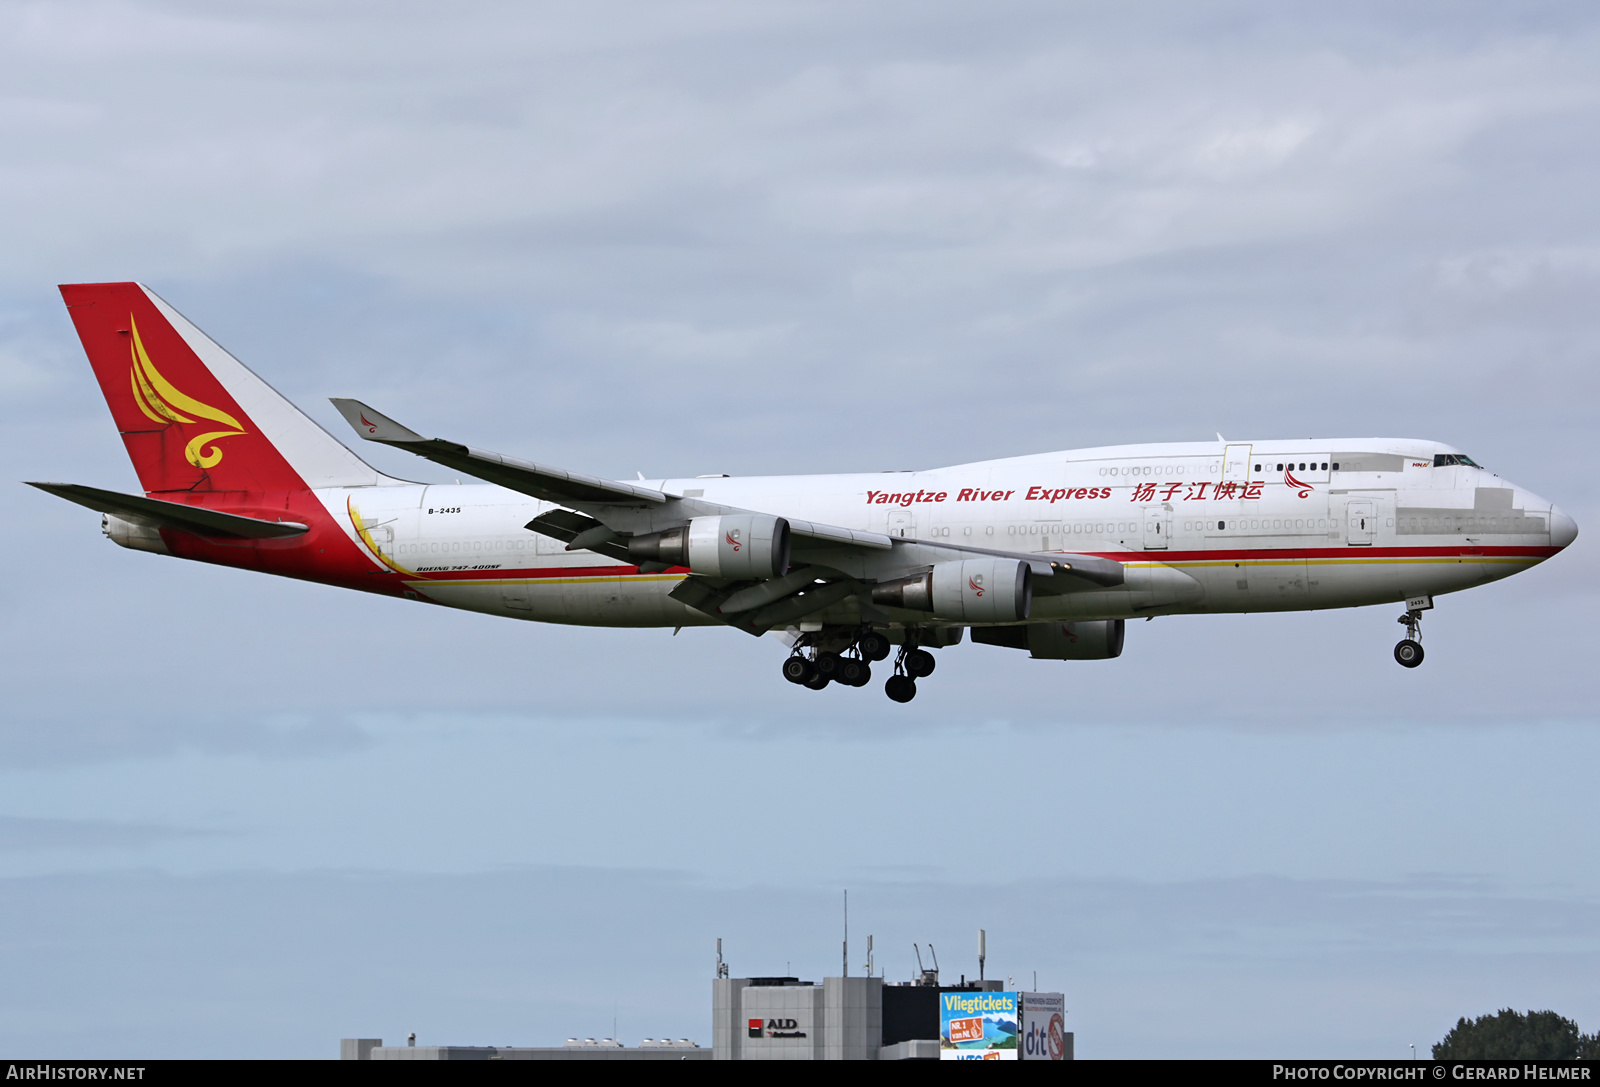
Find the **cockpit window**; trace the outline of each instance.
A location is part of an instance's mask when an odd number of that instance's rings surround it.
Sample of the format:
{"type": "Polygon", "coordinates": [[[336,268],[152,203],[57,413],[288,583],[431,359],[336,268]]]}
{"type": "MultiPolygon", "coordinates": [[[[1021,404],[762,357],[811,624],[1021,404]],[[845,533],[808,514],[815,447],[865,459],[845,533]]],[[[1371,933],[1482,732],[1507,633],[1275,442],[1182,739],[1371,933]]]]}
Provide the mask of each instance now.
{"type": "Polygon", "coordinates": [[[1434,466],[1439,467],[1457,465],[1482,468],[1468,456],[1457,454],[1436,454],[1434,461],[1434,466]]]}

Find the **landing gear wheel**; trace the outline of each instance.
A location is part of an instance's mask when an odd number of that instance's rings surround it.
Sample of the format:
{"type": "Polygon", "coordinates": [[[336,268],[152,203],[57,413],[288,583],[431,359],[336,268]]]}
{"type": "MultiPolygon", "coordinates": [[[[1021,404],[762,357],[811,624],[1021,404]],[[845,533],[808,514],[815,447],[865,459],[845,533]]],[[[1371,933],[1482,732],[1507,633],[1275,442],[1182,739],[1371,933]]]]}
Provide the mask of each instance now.
{"type": "Polygon", "coordinates": [[[857,644],[862,657],[865,661],[872,662],[882,661],[887,658],[892,650],[891,643],[884,635],[875,631],[871,631],[861,637],[857,644]]]}
{"type": "Polygon", "coordinates": [[[854,658],[841,658],[836,678],[843,684],[854,687],[861,687],[870,682],[871,676],[870,666],[864,661],[854,658]]]}
{"type": "Polygon", "coordinates": [[[886,680],[885,691],[889,698],[898,703],[908,703],[916,696],[916,686],[912,677],[905,675],[895,675],[886,680]]]}
{"type": "Polygon", "coordinates": [[[810,678],[805,681],[803,685],[809,689],[819,691],[828,686],[831,681],[830,677],[815,672],[810,678]]]}
{"type": "Polygon", "coordinates": [[[799,684],[805,684],[815,673],[815,669],[811,662],[804,657],[796,655],[786,659],[782,667],[784,678],[792,683],[799,684]]]}
{"type": "Polygon", "coordinates": [[[1406,630],[1405,638],[1395,646],[1394,655],[1397,662],[1406,668],[1414,668],[1421,664],[1424,658],[1424,652],[1421,643],[1421,627],[1422,611],[1417,609],[1409,609],[1398,621],[1406,630]]]}
{"type": "Polygon", "coordinates": [[[819,652],[816,656],[814,664],[817,673],[829,679],[837,677],[842,659],[837,653],[829,652],[819,652]]]}
{"type": "Polygon", "coordinates": [[[911,678],[921,678],[931,675],[936,667],[936,660],[932,654],[922,649],[913,649],[905,655],[904,664],[905,670],[911,678]]]}

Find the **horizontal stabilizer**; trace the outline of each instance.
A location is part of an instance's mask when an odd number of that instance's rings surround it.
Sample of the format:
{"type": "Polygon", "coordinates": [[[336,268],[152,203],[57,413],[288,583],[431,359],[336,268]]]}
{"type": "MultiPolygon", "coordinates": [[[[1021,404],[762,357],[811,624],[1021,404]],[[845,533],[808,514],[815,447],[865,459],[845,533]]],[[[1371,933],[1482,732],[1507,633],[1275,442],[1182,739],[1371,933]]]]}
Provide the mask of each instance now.
{"type": "Polygon", "coordinates": [[[308,531],[308,525],[295,522],[268,521],[200,507],[114,492],[81,485],[39,482],[29,482],[31,486],[98,512],[110,514],[135,523],[160,528],[174,528],[203,536],[260,539],[298,536],[308,531]]]}
{"type": "Polygon", "coordinates": [[[625,505],[661,504],[674,497],[656,489],[624,482],[607,480],[512,458],[440,439],[423,437],[359,401],[335,397],[331,401],[361,438],[400,448],[433,461],[541,500],[569,506],[575,503],[625,505]]]}

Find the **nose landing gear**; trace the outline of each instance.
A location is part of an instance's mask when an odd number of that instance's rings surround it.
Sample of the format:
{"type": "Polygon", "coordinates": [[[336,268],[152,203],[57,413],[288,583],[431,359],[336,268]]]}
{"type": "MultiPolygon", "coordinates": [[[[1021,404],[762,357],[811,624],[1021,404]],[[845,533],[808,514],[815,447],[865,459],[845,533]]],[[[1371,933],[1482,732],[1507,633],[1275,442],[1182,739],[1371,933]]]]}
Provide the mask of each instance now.
{"type": "Polygon", "coordinates": [[[1394,647],[1394,657],[1399,664],[1407,668],[1414,668],[1420,665],[1424,658],[1420,629],[1422,608],[1409,608],[1405,614],[1397,620],[1406,628],[1406,636],[1394,647]]]}

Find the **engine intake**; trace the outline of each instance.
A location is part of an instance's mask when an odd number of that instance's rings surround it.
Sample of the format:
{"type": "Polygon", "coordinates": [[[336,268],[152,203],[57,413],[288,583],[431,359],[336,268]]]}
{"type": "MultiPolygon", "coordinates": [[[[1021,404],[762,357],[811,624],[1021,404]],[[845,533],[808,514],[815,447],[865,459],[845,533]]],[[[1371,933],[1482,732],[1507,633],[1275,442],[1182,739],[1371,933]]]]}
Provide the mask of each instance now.
{"type": "Polygon", "coordinates": [[[693,518],[688,525],[655,533],[631,537],[628,541],[629,556],[637,560],[683,566],[700,575],[737,579],[767,579],[784,575],[788,571],[790,552],[790,527],[784,518],[761,514],[731,514],[693,518]]]}

